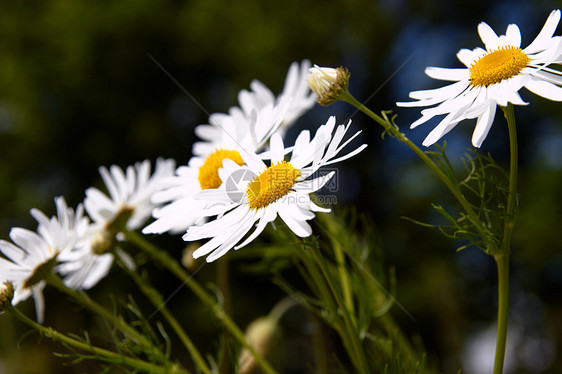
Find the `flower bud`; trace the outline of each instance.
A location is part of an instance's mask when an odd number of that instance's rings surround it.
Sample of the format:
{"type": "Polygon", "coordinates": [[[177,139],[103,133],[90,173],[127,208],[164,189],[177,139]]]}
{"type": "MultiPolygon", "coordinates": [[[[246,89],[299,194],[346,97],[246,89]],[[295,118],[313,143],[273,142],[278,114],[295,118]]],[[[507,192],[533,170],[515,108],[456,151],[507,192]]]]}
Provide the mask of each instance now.
{"type": "Polygon", "coordinates": [[[320,105],[327,106],[339,100],[343,94],[347,92],[350,75],[349,71],[342,67],[336,68],[320,67],[317,65],[309,69],[309,74],[307,78],[307,81],[311,89],[318,97],[317,101],[320,105]]]}
{"type": "Polygon", "coordinates": [[[8,281],[3,281],[5,282],[0,283],[0,312],[4,311],[7,306],[10,305],[14,295],[14,288],[12,283],[8,281]]]}
{"type": "MultiPolygon", "coordinates": [[[[272,351],[280,338],[281,330],[277,319],[269,316],[261,317],[253,321],[248,327],[245,336],[247,342],[262,356],[267,357],[272,351]]],[[[240,368],[239,373],[244,374],[257,372],[258,366],[259,366],[250,352],[245,348],[241,353],[239,359],[240,368]]]]}

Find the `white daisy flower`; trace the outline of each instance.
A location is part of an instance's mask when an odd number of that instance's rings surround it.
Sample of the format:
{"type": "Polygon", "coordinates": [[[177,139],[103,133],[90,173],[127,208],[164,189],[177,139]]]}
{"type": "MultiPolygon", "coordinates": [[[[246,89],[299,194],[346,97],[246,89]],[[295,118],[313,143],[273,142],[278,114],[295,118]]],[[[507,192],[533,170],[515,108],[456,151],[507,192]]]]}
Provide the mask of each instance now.
{"type": "Polygon", "coordinates": [[[175,175],[162,180],[161,190],[155,193],[152,198],[153,203],[158,204],[169,203],[153,210],[152,215],[157,219],[142,230],[143,234],[160,234],[165,232],[176,233],[183,232],[190,226],[196,223],[200,218],[199,212],[210,205],[207,201],[194,199],[194,195],[202,190],[218,188],[222,182],[219,176],[219,171],[225,159],[231,160],[239,165],[243,164],[242,156],[238,150],[239,146],[231,145],[231,148],[218,148],[205,157],[192,157],[187,166],[181,166],[177,168],[175,175]]]}
{"type": "Polygon", "coordinates": [[[21,228],[12,228],[10,235],[12,242],[0,240],[0,251],[6,258],[0,257],[0,279],[11,282],[16,290],[11,304],[15,305],[33,295],[35,302],[36,313],[38,322],[42,323],[44,312],[44,300],[42,291],[45,286],[45,279],[53,270],[60,254],[65,253],[73,249],[78,241],[78,234],[84,230],[87,220],[83,215],[83,210],[80,205],[75,212],[68,207],[63,197],[55,198],[57,209],[57,216],[50,219],[37,209],[33,209],[30,214],[40,223],[36,232],[21,228]]]}
{"type": "Polygon", "coordinates": [[[174,175],[175,162],[170,159],[166,160],[158,159],[152,177],[150,173],[150,162],[147,160],[128,167],[125,172],[115,164],[108,169],[102,166],[99,171],[109,193],[109,197],[94,187],[87,189],[84,204],[86,211],[94,223],[99,224],[102,228],[113,225],[116,219],[120,219],[123,214],[127,216],[126,226],[130,231],[140,228],[150,216],[152,211],[157,205],[150,201],[152,195],[159,190],[161,181],[165,178],[174,175]]]}
{"type": "Polygon", "coordinates": [[[343,148],[361,132],[358,132],[342,144],[343,137],[349,128],[351,120],[346,126],[340,125],[334,130],[336,117],[331,117],[326,124],[320,127],[311,141],[309,131],[303,131],[296,140],[294,147],[285,150],[281,137],[277,134],[272,135],[269,152],[259,156],[254,153],[244,152],[243,156],[246,166],[239,166],[226,159],[220,173],[223,183],[220,189],[212,189],[200,192],[197,197],[213,201],[218,199],[224,201],[228,205],[207,209],[202,215],[218,215],[217,219],[199,226],[190,226],[182,239],[189,241],[212,238],[193,253],[194,259],[210,254],[207,258],[208,262],[214,261],[232,248],[239,249],[251,242],[262,232],[267,224],[279,216],[295,234],[301,237],[308,237],[312,231],[307,221],[315,217],[314,212],[326,212],[330,210],[317,206],[310,198],[310,194],[318,190],[332,178],[335,172],[314,178],[309,178],[320,168],[349,158],[362,151],[367,146],[364,144],[343,156],[336,158],[343,148]],[[272,161],[269,167],[261,160],[265,156],[272,161]],[[242,240],[257,222],[256,228],[246,239],[242,240]],[[284,155],[291,153],[290,161],[284,161],[284,155]],[[240,176],[255,176],[250,180],[240,176]],[[228,183],[227,178],[237,183],[228,183]]]}
{"type": "Polygon", "coordinates": [[[88,289],[92,287],[108,274],[113,262],[113,253],[107,253],[111,249],[115,249],[115,253],[130,267],[134,269],[134,262],[125,252],[115,247],[117,239],[121,238],[118,231],[120,224],[125,224],[128,230],[135,230],[142,226],[149,217],[152,211],[157,205],[151,201],[151,197],[160,187],[160,183],[166,178],[173,175],[175,164],[173,160],[157,159],[154,173],[150,176],[150,164],[148,160],[128,167],[125,172],[115,164],[109,168],[101,167],[100,173],[109,193],[109,197],[96,188],[88,188],[84,202],[85,209],[92,221],[82,233],[79,244],[71,251],[65,253],[58,258],[62,263],[57,269],[64,277],[64,281],[67,286],[74,289],[88,289]]]}
{"type": "Polygon", "coordinates": [[[184,231],[200,219],[199,211],[209,207],[210,202],[193,199],[194,194],[206,189],[217,188],[222,184],[218,173],[224,159],[229,159],[242,166],[243,162],[240,153],[242,149],[254,152],[262,148],[273,133],[283,131],[307,110],[313,106],[316,97],[310,90],[305,79],[310,65],[309,61],[303,61],[300,65],[295,62],[289,68],[283,92],[276,98],[272,92],[259,81],[252,81],[251,86],[252,91],[242,90],[239,94],[240,107],[230,107],[229,114],[215,113],[209,117],[209,125],[196,126],[196,134],[205,141],[195,143],[193,147],[194,157],[190,159],[187,166],[179,166],[174,176],[164,179],[160,190],[153,197],[153,202],[164,206],[154,209],[153,216],[156,220],[142,230],[146,234],[155,233],[160,234],[165,232],[176,233],[184,231]]]}
{"type": "Polygon", "coordinates": [[[556,10],[551,13],[541,31],[532,43],[524,49],[520,49],[521,37],[519,28],[514,23],[508,26],[505,35],[498,36],[484,21],[478,25],[478,32],[486,49],[478,48],[473,50],[461,49],[456,56],[467,67],[455,69],[428,67],[425,71],[427,75],[435,79],[456,82],[450,85],[437,89],[411,92],[410,97],[419,101],[397,103],[397,105],[410,107],[439,105],[421,111],[422,117],[412,124],[411,129],[437,116],[446,115],[444,119],[433,129],[423,142],[424,147],[432,145],[464,119],[478,119],[472,138],[472,144],[476,147],[480,147],[491,127],[495,114],[497,105],[506,106],[510,103],[516,105],[526,105],[517,92],[523,87],[536,94],[553,101],[562,101],[562,72],[549,68],[550,64],[561,62],[562,45],[560,36],[553,36],[560,19],[560,10],[556,10]]]}
{"type": "Polygon", "coordinates": [[[306,79],[310,65],[309,60],[304,60],[300,65],[296,62],[292,63],[288,71],[282,93],[276,97],[270,89],[257,80],[252,81],[250,85],[251,91],[241,90],[238,96],[240,107],[232,107],[227,114],[217,113],[210,116],[208,125],[198,125],[194,132],[204,141],[195,143],[193,147],[193,155],[206,156],[214,151],[217,146],[223,147],[229,143],[234,142],[237,146],[255,150],[261,149],[273,133],[278,132],[282,135],[294,122],[315,104],[316,96],[310,89],[306,79]]]}

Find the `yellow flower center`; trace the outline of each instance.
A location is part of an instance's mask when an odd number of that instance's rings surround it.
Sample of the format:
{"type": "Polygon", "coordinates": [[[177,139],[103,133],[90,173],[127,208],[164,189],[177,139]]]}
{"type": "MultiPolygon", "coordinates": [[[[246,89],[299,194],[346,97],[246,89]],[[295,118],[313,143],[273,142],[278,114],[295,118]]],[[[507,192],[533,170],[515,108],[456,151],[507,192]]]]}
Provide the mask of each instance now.
{"type": "Polygon", "coordinates": [[[519,74],[524,67],[529,63],[530,59],[519,47],[505,46],[497,50],[487,53],[476,61],[469,69],[470,77],[470,81],[473,86],[489,86],[510,78],[519,74]]]}
{"type": "Polygon", "coordinates": [[[210,155],[207,158],[203,164],[199,169],[198,180],[202,190],[216,188],[220,187],[222,183],[218,171],[222,166],[223,159],[230,159],[239,165],[243,165],[243,160],[238,151],[232,150],[217,149],[210,155]]]}
{"type": "Polygon", "coordinates": [[[295,184],[297,179],[301,174],[299,170],[294,168],[290,163],[283,161],[269,167],[253,179],[248,186],[246,190],[246,194],[248,202],[250,208],[255,209],[263,208],[278,200],[289,193],[295,184]]]}

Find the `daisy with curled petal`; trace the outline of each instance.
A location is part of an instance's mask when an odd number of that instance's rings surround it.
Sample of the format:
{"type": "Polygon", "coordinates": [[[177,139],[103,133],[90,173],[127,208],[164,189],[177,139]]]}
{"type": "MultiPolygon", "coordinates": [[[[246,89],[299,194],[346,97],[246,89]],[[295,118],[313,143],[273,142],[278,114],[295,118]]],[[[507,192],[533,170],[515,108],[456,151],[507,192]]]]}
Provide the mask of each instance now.
{"type": "Polygon", "coordinates": [[[487,49],[477,48],[473,50],[461,49],[456,56],[467,68],[452,69],[429,67],[425,71],[427,75],[435,79],[456,82],[450,85],[437,89],[411,92],[410,97],[419,101],[411,102],[400,102],[396,105],[408,107],[437,106],[422,110],[422,117],[412,124],[411,129],[436,116],[446,115],[442,121],[433,129],[423,142],[424,146],[432,145],[464,119],[478,119],[472,138],[472,144],[476,147],[480,147],[491,127],[495,114],[497,105],[504,107],[510,103],[516,105],[526,105],[517,92],[523,87],[536,94],[553,101],[562,101],[562,72],[552,69],[549,65],[561,62],[562,45],[560,36],[553,36],[561,17],[560,10],[554,10],[549,16],[541,31],[532,43],[524,49],[520,49],[521,37],[519,28],[513,23],[508,26],[505,35],[498,36],[484,21],[478,25],[478,33],[487,49]]]}
{"type": "Polygon", "coordinates": [[[11,304],[15,305],[33,295],[35,302],[36,313],[38,322],[42,323],[44,312],[44,300],[42,291],[45,286],[45,279],[53,272],[58,260],[58,256],[71,250],[77,243],[79,233],[83,231],[87,220],[83,215],[83,211],[80,205],[75,212],[68,207],[63,197],[55,198],[57,209],[57,216],[50,219],[37,209],[33,209],[30,214],[40,223],[36,232],[21,228],[12,228],[10,235],[12,242],[0,240],[0,251],[6,258],[0,257],[0,279],[11,282],[16,290],[11,304]]]}
{"type": "Polygon", "coordinates": [[[230,204],[209,209],[201,213],[207,215],[220,215],[217,219],[199,226],[190,226],[183,238],[186,242],[209,238],[211,239],[193,253],[194,258],[209,255],[206,259],[209,263],[222,256],[232,248],[239,249],[251,242],[263,231],[267,224],[279,216],[296,235],[307,238],[313,231],[307,222],[315,217],[314,212],[326,212],[330,210],[317,206],[310,198],[310,194],[322,188],[334,175],[333,171],[323,176],[310,178],[320,168],[349,158],[362,151],[366,146],[365,144],[340,157],[336,158],[343,148],[361,132],[355,133],[350,139],[341,142],[351,123],[335,127],[335,117],[331,117],[326,124],[320,127],[311,141],[309,131],[302,131],[290,151],[291,155],[290,161],[284,161],[284,157],[289,151],[285,149],[281,138],[277,133],[271,137],[270,148],[266,155],[272,161],[269,167],[262,161],[263,155],[245,152],[243,156],[247,166],[239,166],[227,160],[219,174],[225,183],[218,189],[202,191],[198,194],[198,198],[212,200],[221,199],[230,204]],[[257,221],[255,229],[244,241],[243,239],[257,221]],[[228,183],[227,178],[232,178],[238,185],[228,183]]]}
{"type": "MultiPolygon", "coordinates": [[[[226,158],[240,165],[244,162],[240,153],[243,149],[257,151],[263,147],[273,133],[283,131],[307,110],[314,106],[315,96],[310,90],[305,79],[310,65],[309,61],[303,61],[300,65],[295,62],[289,68],[283,92],[277,97],[264,85],[256,80],[251,83],[251,91],[243,90],[239,93],[240,107],[231,107],[228,114],[216,113],[209,117],[209,125],[196,126],[196,134],[204,141],[195,143],[193,147],[194,156],[189,161],[187,166],[181,166],[177,168],[175,175],[163,180],[162,189],[153,195],[153,202],[164,205],[153,210],[153,216],[156,220],[143,229],[143,233],[178,233],[184,231],[200,219],[199,211],[209,207],[210,202],[193,199],[194,194],[203,190],[218,188],[222,182],[217,173],[226,158]]],[[[216,201],[213,205],[220,204],[216,201]]]]}

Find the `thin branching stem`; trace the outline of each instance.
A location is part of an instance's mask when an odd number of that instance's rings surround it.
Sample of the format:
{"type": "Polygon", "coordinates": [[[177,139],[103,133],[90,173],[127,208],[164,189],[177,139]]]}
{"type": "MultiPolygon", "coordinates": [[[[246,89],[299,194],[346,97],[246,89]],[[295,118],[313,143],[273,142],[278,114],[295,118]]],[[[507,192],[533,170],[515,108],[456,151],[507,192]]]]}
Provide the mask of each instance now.
{"type": "Polygon", "coordinates": [[[124,321],[121,317],[117,316],[89,297],[87,293],[67,287],[56,274],[51,274],[47,280],[49,284],[55,287],[69,296],[77,303],[108,321],[113,326],[124,333],[127,337],[144,348],[147,353],[154,354],[162,358],[166,356],[143,335],[124,321]]]}
{"type": "Polygon", "coordinates": [[[124,271],[130,276],[144,294],[164,317],[165,318],[190,354],[197,368],[206,374],[211,374],[211,370],[181,325],[168,309],[163,298],[159,292],[155,289],[134,270],[130,269],[117,255],[116,260],[124,271]]]}
{"type": "Polygon", "coordinates": [[[145,239],[137,233],[132,231],[124,230],[123,233],[130,242],[134,244],[167,269],[185,284],[205,305],[211,309],[215,316],[232,335],[236,341],[237,341],[249,351],[266,374],[273,374],[277,372],[271,366],[246,340],[244,334],[216,300],[193,278],[187,273],[181,265],[166,252],[145,239]]]}
{"type": "Polygon", "coordinates": [[[61,333],[50,327],[46,327],[32,320],[22,313],[16,308],[10,306],[6,309],[14,316],[23,322],[32,327],[45,336],[53,340],[83,351],[92,354],[95,359],[101,361],[114,364],[126,365],[139,371],[157,374],[161,373],[163,374],[172,373],[179,374],[188,372],[176,365],[172,367],[165,367],[159,366],[152,362],[145,361],[132,357],[126,356],[120,353],[116,353],[102,348],[96,347],[89,343],[78,340],[61,333]]]}
{"type": "Polygon", "coordinates": [[[478,216],[470,204],[461,192],[456,182],[455,182],[441,170],[429,156],[418,147],[393,125],[373,112],[356,99],[347,91],[342,95],[341,99],[352,105],[361,111],[383,127],[386,131],[413,150],[420,159],[429,166],[430,169],[437,175],[450,191],[463,208],[483,239],[487,237],[485,229],[481,227],[481,222],[478,216]]]}

